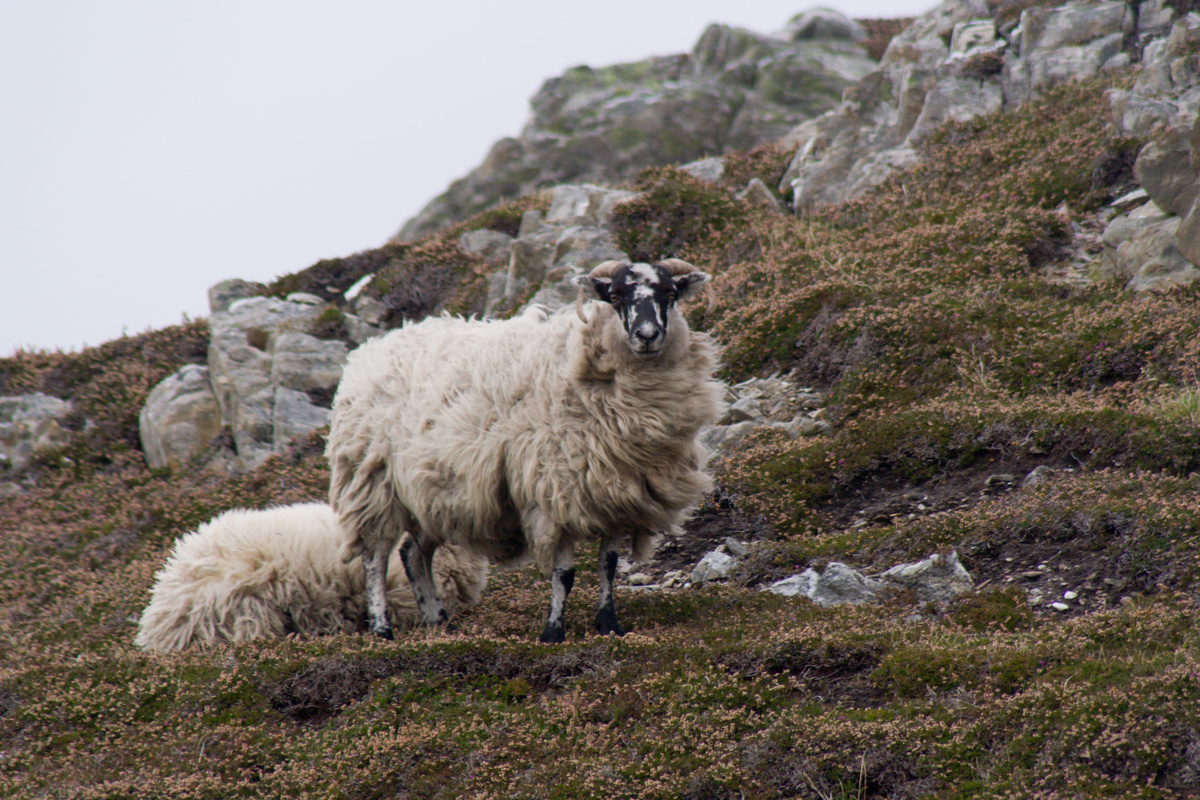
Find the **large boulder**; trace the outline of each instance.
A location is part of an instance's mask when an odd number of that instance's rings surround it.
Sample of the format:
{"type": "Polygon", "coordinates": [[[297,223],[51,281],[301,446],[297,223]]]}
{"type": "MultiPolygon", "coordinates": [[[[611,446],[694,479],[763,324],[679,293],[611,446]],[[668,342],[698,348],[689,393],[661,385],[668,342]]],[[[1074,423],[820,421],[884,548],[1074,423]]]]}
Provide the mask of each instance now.
{"type": "Polygon", "coordinates": [[[146,461],[153,468],[167,468],[178,469],[193,463],[208,452],[220,435],[222,428],[221,411],[212,387],[207,366],[189,365],[167,378],[154,387],[139,415],[139,430],[146,461]]]}
{"type": "Polygon", "coordinates": [[[948,555],[934,554],[919,562],[901,564],[888,569],[880,576],[880,580],[889,587],[908,589],[914,592],[918,600],[943,604],[973,591],[975,587],[974,580],[961,563],[956,552],[952,552],[948,555]]]}
{"type": "Polygon", "coordinates": [[[1171,214],[1186,215],[1200,192],[1196,171],[1192,164],[1192,149],[1190,141],[1191,131],[1171,126],[1143,148],[1139,154],[1134,166],[1134,174],[1138,183],[1158,206],[1171,214]]]}

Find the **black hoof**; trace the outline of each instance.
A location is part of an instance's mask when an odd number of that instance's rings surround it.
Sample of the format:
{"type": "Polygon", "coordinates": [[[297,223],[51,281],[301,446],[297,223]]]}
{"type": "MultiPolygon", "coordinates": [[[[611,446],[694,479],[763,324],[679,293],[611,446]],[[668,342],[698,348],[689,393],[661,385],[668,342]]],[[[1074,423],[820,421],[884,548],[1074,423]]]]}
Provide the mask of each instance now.
{"type": "Polygon", "coordinates": [[[601,611],[597,616],[595,623],[596,630],[602,635],[608,635],[623,636],[625,632],[620,625],[615,614],[616,613],[601,611]]]}
{"type": "Polygon", "coordinates": [[[565,633],[564,626],[560,623],[547,623],[547,624],[539,639],[540,642],[554,644],[565,642],[565,633]]]}
{"type": "Polygon", "coordinates": [[[385,629],[373,629],[373,634],[385,640],[394,641],[394,636],[392,628],[389,627],[385,629]]]}

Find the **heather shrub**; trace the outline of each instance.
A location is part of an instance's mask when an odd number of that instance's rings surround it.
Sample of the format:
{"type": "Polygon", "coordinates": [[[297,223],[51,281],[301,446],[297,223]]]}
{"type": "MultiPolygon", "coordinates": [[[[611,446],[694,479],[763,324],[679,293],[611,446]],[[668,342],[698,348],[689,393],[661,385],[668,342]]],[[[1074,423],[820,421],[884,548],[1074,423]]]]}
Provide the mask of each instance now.
{"type": "MultiPolygon", "coordinates": [[[[562,646],[536,644],[548,584],[533,568],[494,569],[483,603],[455,618],[459,631],[408,630],[389,643],[361,634],[207,647],[165,657],[132,649],[136,618],[174,539],[225,509],[323,499],[328,480],[320,431],[245,476],[150,472],[136,449],[136,411],[156,380],[204,354],[204,327],[196,322],[72,354],[21,353],[0,361],[0,392],[46,391],[76,401],[80,419],[67,449],[38,457],[34,489],[0,500],[0,797],[582,797],[1185,797],[1195,793],[1200,747],[1200,652],[1194,630],[1200,533],[1196,291],[1186,287],[1147,295],[1059,280],[1073,224],[1124,187],[1136,143],[1111,138],[1098,120],[1104,81],[1064,86],[1024,109],[952,126],[928,143],[922,168],[898,174],[862,199],[799,221],[735,199],[751,176],[776,186],[788,154],[769,147],[729,157],[725,181],[709,185],[668,167],[643,174],[640,198],[617,209],[617,239],[636,258],[684,257],[717,276],[688,316],[726,344],[727,379],[781,371],[826,393],[831,435],[797,439],[761,430],[714,464],[719,490],[699,511],[704,525],[735,518],[751,534],[766,530],[728,584],[658,592],[619,590],[627,637],[597,638],[590,628],[598,591],[595,554],[582,551],[562,646]],[[954,551],[973,575],[979,590],[940,606],[897,591],[877,605],[830,607],[758,591],[766,583],[838,560],[875,574],[899,562],[954,551]]],[[[507,205],[419,242],[398,242],[279,279],[270,292],[311,291],[333,300],[363,274],[395,322],[436,311],[477,309],[488,267],[456,249],[459,235],[474,226],[515,232],[522,210],[546,204],[545,196],[507,205]]]]}

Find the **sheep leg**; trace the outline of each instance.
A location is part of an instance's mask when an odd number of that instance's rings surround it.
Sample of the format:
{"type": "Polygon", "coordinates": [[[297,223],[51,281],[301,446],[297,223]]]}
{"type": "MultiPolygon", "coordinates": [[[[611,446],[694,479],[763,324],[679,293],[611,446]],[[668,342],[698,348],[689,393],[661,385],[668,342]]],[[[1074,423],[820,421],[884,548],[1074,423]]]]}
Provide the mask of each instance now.
{"type": "Polygon", "coordinates": [[[448,625],[448,615],[437,594],[433,580],[432,559],[437,546],[422,534],[406,536],[400,547],[400,554],[423,621],[427,625],[448,625]]]}
{"type": "Polygon", "coordinates": [[[390,547],[390,543],[384,542],[386,546],[382,552],[366,547],[361,555],[364,568],[368,611],[372,633],[388,640],[394,638],[388,611],[386,592],[386,574],[390,547]]]}
{"type": "Polygon", "coordinates": [[[544,643],[560,643],[565,641],[565,610],[567,598],[573,587],[575,573],[574,566],[574,548],[572,543],[566,542],[559,544],[554,556],[554,563],[551,579],[552,594],[551,605],[546,625],[539,639],[544,643]]]}
{"type": "Polygon", "coordinates": [[[597,631],[603,635],[613,634],[622,637],[625,632],[620,626],[616,613],[613,588],[618,560],[618,555],[614,538],[606,537],[601,540],[599,560],[599,583],[600,593],[595,625],[597,631]]]}

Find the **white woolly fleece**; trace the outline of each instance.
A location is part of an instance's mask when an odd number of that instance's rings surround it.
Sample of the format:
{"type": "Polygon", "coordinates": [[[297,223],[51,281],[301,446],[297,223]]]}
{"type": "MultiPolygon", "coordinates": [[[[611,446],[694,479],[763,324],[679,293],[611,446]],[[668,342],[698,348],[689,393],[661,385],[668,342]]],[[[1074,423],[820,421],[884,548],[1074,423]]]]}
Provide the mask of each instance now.
{"type": "Polygon", "coordinates": [[[647,553],[653,534],[674,532],[712,484],[704,469],[707,453],[697,440],[698,429],[715,421],[722,407],[722,387],[714,379],[717,348],[707,335],[691,332],[679,311],[672,307],[667,340],[660,355],[643,359],[631,352],[619,318],[609,304],[591,303],[579,319],[572,308],[545,320],[535,313],[505,321],[469,321],[447,317],[429,318],[370,341],[351,353],[335,400],[327,451],[332,470],[330,498],[347,533],[350,553],[387,541],[413,524],[435,542],[458,544],[501,563],[531,552],[547,575],[560,542],[629,534],[637,557],[647,553]]]}
{"type": "MultiPolygon", "coordinates": [[[[135,645],[151,650],[178,651],[193,645],[283,636],[294,631],[309,636],[355,631],[365,614],[364,577],[361,560],[343,560],[344,536],[329,505],[314,503],[257,510],[230,510],[179,539],[170,558],[156,576],[150,603],[141,615],[135,645]]],[[[434,574],[438,590],[449,613],[478,603],[487,580],[487,560],[454,548],[441,548],[434,559],[434,574]]],[[[420,616],[399,555],[393,551],[388,573],[387,594],[391,619],[399,625],[415,625],[420,616]]]]}

